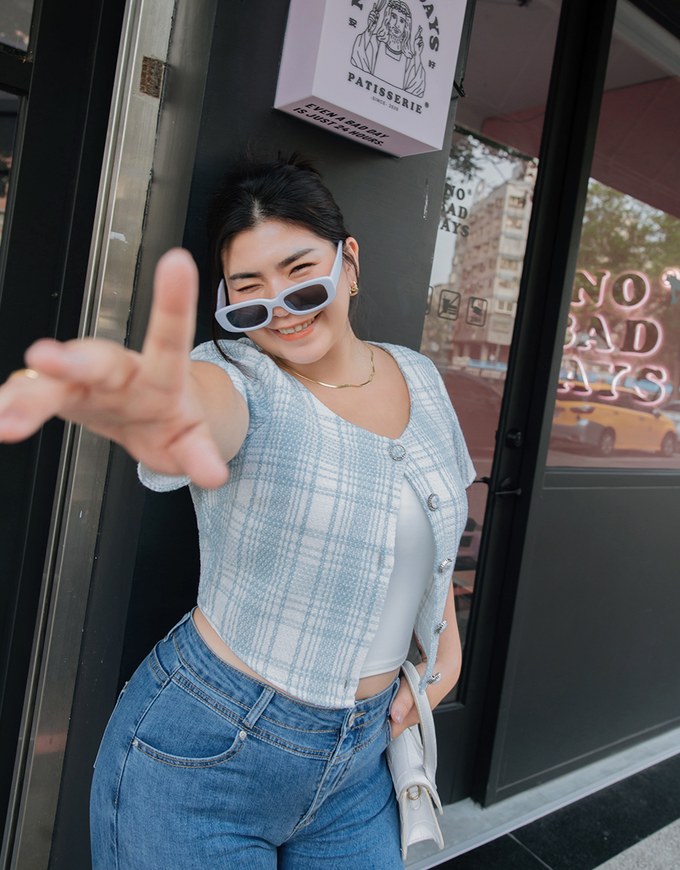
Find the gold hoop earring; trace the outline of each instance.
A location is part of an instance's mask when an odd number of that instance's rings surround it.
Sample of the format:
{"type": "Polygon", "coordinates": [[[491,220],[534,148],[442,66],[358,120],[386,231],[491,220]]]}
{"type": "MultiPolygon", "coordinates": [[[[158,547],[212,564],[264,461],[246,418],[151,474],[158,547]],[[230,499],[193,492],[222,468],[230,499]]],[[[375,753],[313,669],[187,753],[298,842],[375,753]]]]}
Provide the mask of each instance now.
{"type": "Polygon", "coordinates": [[[349,293],[350,297],[355,297],[359,292],[359,287],[357,282],[356,280],[351,284],[349,293]]]}

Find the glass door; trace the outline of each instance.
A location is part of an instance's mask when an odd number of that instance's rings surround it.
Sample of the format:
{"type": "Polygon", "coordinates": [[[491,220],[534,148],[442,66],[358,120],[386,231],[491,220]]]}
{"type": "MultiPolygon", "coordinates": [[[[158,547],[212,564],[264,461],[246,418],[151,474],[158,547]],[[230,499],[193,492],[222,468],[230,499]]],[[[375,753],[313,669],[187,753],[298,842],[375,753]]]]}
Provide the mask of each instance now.
{"type": "Polygon", "coordinates": [[[459,418],[478,476],[469,493],[469,518],[459,549],[454,575],[454,585],[460,634],[465,645],[474,595],[476,574],[488,491],[486,483],[490,477],[518,298],[537,167],[537,158],[458,126],[453,136],[430,288],[430,294],[420,351],[436,362],[459,418]]]}
{"type": "Polygon", "coordinates": [[[479,634],[489,630],[483,625],[474,631],[480,583],[480,553],[501,407],[506,381],[538,165],[538,153],[560,11],[552,0],[539,0],[527,6],[477,1],[464,87],[465,97],[458,101],[455,130],[452,137],[420,350],[438,366],[459,418],[477,473],[477,481],[469,490],[469,520],[461,541],[454,573],[454,588],[459,628],[464,648],[463,674],[457,686],[437,710],[441,789],[448,802],[469,796],[485,686],[471,678],[470,662],[479,634]]]}

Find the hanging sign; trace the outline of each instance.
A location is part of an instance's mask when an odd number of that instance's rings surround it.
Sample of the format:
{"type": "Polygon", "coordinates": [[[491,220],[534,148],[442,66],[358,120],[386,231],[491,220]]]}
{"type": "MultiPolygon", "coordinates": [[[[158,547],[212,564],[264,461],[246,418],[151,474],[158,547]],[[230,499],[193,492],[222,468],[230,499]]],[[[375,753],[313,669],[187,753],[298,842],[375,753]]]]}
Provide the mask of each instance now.
{"type": "Polygon", "coordinates": [[[467,0],[375,0],[291,0],[275,101],[276,108],[335,133],[396,156],[404,156],[442,149],[467,0]]]}

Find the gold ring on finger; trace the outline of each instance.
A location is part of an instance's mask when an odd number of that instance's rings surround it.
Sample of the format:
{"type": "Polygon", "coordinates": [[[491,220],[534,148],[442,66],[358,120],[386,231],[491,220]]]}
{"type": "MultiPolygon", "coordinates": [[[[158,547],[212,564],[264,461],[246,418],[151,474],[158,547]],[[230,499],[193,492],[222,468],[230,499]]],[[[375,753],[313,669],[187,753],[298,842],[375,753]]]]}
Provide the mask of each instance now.
{"type": "Polygon", "coordinates": [[[13,372],[9,375],[8,380],[10,380],[19,377],[24,377],[33,380],[37,379],[41,376],[39,374],[36,370],[29,368],[23,368],[17,370],[13,372]]]}

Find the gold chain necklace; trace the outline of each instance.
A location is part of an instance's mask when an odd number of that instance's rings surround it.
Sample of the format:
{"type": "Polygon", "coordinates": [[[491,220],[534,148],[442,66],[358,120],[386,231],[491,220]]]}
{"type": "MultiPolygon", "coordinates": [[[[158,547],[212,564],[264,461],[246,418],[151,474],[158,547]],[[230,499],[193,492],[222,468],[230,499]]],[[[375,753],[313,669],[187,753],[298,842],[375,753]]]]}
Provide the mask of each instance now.
{"type": "Polygon", "coordinates": [[[348,383],[339,385],[326,383],[307,376],[299,372],[281,359],[277,357],[274,358],[278,365],[299,377],[303,379],[322,386],[333,389],[358,388],[365,386],[371,383],[375,376],[374,354],[373,349],[369,347],[370,358],[371,362],[371,371],[368,379],[361,383],[355,384],[348,383]]]}

